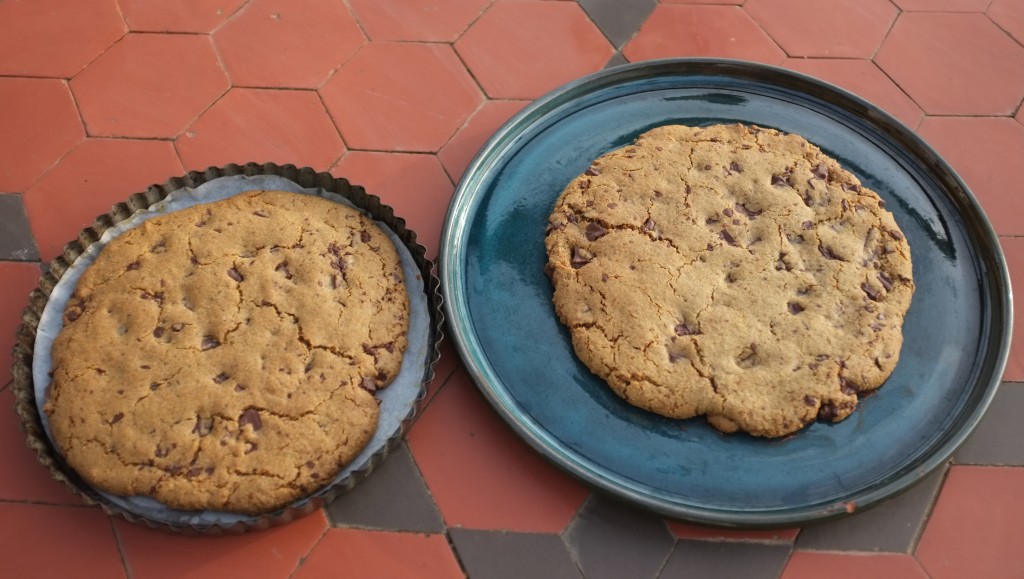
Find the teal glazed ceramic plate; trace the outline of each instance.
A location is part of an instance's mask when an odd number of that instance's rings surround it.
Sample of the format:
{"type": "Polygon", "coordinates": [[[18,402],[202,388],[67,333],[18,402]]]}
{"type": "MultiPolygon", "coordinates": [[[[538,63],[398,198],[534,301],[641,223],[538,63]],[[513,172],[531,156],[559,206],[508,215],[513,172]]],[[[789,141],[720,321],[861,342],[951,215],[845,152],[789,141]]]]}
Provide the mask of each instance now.
{"type": "Polygon", "coordinates": [[[996,235],[971,192],[937,153],[895,119],[860,98],[809,77],[776,68],[735,61],[688,59],[651,61],[608,69],[563,86],[528,106],[493,135],[468,168],[449,209],[442,240],[440,270],[451,333],[465,365],[484,395],[516,432],[545,457],[594,488],[671,518],[723,526],[765,527],[793,525],[846,515],[902,492],[947,460],[980,420],[1000,383],[1011,333],[1012,303],[1007,269],[996,235]],[[898,367],[881,389],[864,399],[851,417],[837,424],[815,423],[794,435],[776,440],[718,433],[701,418],[671,421],[624,403],[575,357],[568,332],[555,317],[544,244],[546,220],[564,186],[600,154],[627,144],[645,130],[666,124],[704,125],[738,121],[802,135],[837,160],[884,199],[911,245],[916,292],[904,325],[905,339],[898,367]]]}

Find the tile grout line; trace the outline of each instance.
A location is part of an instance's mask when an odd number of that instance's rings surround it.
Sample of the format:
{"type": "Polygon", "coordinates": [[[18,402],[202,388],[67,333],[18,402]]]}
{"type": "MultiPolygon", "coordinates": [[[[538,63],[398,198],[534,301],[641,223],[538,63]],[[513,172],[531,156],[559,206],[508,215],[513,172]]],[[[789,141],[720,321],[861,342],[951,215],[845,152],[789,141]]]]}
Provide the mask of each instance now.
{"type": "Polygon", "coordinates": [[[324,516],[326,524],[320,535],[315,542],[311,545],[309,549],[304,555],[300,556],[295,568],[288,574],[288,579],[292,579],[305,563],[310,555],[319,545],[332,527],[330,517],[329,517],[325,506],[321,506],[319,510],[321,511],[324,516]]]}
{"type": "Polygon", "coordinates": [[[896,6],[897,12],[895,17],[893,18],[888,27],[875,49],[867,59],[872,62],[875,57],[886,42],[893,29],[904,13],[902,9],[896,6]]]}
{"type": "Polygon", "coordinates": [[[934,496],[922,515],[920,527],[915,532],[911,540],[906,553],[914,558],[923,567],[916,553],[922,538],[927,528],[935,508],[942,495],[944,489],[949,475],[953,467],[953,457],[951,456],[945,463],[945,470],[942,474],[942,479],[939,484],[934,496]]]}
{"type": "Polygon", "coordinates": [[[249,6],[251,0],[244,0],[232,13],[228,15],[217,25],[207,33],[213,41],[213,34],[223,28],[228,22],[232,20],[240,13],[249,6]]]}
{"type": "Polygon", "coordinates": [[[988,15],[987,11],[988,9],[986,7],[986,11],[980,14],[985,18],[991,23],[1012,41],[1023,48],[1024,48],[1024,41],[1018,39],[1002,26],[996,22],[988,15]]]}
{"type": "Polygon", "coordinates": [[[113,518],[108,516],[108,520],[112,531],[123,568],[127,579],[132,579],[134,576],[125,551],[121,536],[117,529],[117,527],[113,518]]]}
{"type": "Polygon", "coordinates": [[[732,6],[742,12],[765,36],[775,47],[779,49],[783,56],[782,60],[773,65],[781,68],[782,62],[789,58],[797,58],[790,55],[788,51],[772,36],[754,16],[741,5],[732,6]]]}

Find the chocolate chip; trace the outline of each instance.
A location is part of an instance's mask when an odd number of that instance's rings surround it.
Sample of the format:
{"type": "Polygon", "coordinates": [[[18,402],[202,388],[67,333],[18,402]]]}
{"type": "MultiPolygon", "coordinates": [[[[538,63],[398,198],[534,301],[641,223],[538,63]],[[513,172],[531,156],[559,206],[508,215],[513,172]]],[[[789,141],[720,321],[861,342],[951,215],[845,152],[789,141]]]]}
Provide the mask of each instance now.
{"type": "Polygon", "coordinates": [[[165,458],[169,454],[171,449],[168,447],[164,447],[157,445],[153,455],[158,458],[165,458]]]}
{"type": "Polygon", "coordinates": [[[893,239],[898,241],[903,239],[903,236],[900,232],[895,230],[890,230],[889,234],[892,238],[893,239]]]}
{"type": "Polygon", "coordinates": [[[607,206],[609,209],[613,209],[617,208],[618,204],[616,203],[608,203],[607,206]]]}
{"type": "Polygon", "coordinates": [[[728,217],[732,217],[734,213],[732,209],[727,208],[722,211],[724,215],[728,217]]]}
{"type": "Polygon", "coordinates": [[[837,409],[835,405],[831,403],[824,403],[819,409],[817,416],[818,420],[828,421],[832,421],[836,418],[838,414],[837,409]]]}
{"type": "Polygon", "coordinates": [[[879,272],[877,276],[880,282],[886,291],[890,291],[893,286],[893,280],[884,272],[879,272]]]}
{"type": "Polygon", "coordinates": [[[849,203],[844,199],[842,199],[841,202],[841,206],[844,211],[849,209],[849,203]]]}
{"type": "Polygon", "coordinates": [[[596,222],[589,222],[585,230],[585,236],[590,241],[594,241],[608,233],[608,231],[600,224],[596,222]]]}
{"type": "Polygon", "coordinates": [[[806,309],[800,304],[795,302],[788,302],[788,310],[791,314],[795,315],[801,313],[806,309]]]}
{"type": "Polygon", "coordinates": [[[734,246],[738,245],[736,241],[732,236],[727,230],[723,229],[720,233],[720,238],[730,245],[734,246]]]}
{"type": "Polygon", "coordinates": [[[227,275],[232,279],[237,282],[243,282],[244,278],[238,271],[236,268],[233,267],[227,270],[227,275]]]}
{"type": "Polygon", "coordinates": [[[808,220],[809,221],[804,221],[801,225],[802,229],[806,230],[810,230],[814,227],[814,223],[812,221],[808,220]]]}
{"type": "Polygon", "coordinates": [[[788,182],[785,176],[781,174],[773,174],[771,178],[771,185],[776,186],[787,186],[788,182]]]}
{"type": "Polygon", "coordinates": [[[826,354],[820,354],[815,356],[815,360],[819,362],[820,362],[824,361],[830,358],[830,356],[826,354]]]}
{"type": "Polygon", "coordinates": [[[842,393],[849,395],[857,393],[859,390],[855,384],[848,380],[844,376],[840,376],[839,379],[840,385],[840,389],[842,393]]]}
{"type": "Polygon", "coordinates": [[[377,385],[376,381],[372,378],[368,377],[364,377],[361,382],[359,386],[370,393],[374,393],[377,389],[377,385]]]}
{"type": "Polygon", "coordinates": [[[654,190],[653,193],[654,197],[657,198],[661,198],[663,195],[663,193],[657,190],[654,190]]]}
{"type": "Polygon", "coordinates": [[[804,401],[806,405],[812,407],[816,405],[817,403],[817,399],[812,396],[808,395],[804,395],[804,401]]]}
{"type": "MultiPolygon", "coordinates": [[[[275,268],[275,272],[283,273],[286,279],[291,280],[293,275],[289,271],[287,267],[287,262],[285,261],[278,264],[275,268]]],[[[335,266],[336,261],[332,261],[332,266],[335,266]]],[[[342,267],[337,266],[338,270],[342,267]]]]}
{"type": "Polygon", "coordinates": [[[201,346],[201,350],[204,351],[215,348],[219,347],[220,343],[218,339],[212,336],[207,336],[202,337],[201,346]]]}
{"type": "Polygon", "coordinates": [[[590,166],[585,172],[586,175],[592,176],[596,176],[600,175],[600,171],[597,167],[593,166],[590,166]]]}
{"type": "Polygon", "coordinates": [[[250,407],[243,411],[243,412],[238,419],[238,424],[240,428],[250,424],[253,430],[258,432],[262,427],[262,423],[258,411],[254,408],[250,407]]]}
{"type": "Polygon", "coordinates": [[[161,384],[157,382],[152,382],[150,385],[150,390],[153,391],[157,390],[160,386],[161,384]]]}
{"type": "Polygon", "coordinates": [[[845,261],[842,257],[835,253],[829,246],[819,245],[818,248],[820,253],[827,259],[832,260],[845,261]]]}
{"type": "Polygon", "coordinates": [[[574,213],[570,213],[572,212],[566,214],[567,219],[570,223],[574,223],[575,224],[579,223],[579,216],[574,213]]]}
{"type": "Polygon", "coordinates": [[[253,214],[260,217],[265,217],[263,218],[269,217],[269,214],[264,210],[260,209],[253,212],[253,214]]]}
{"type": "Polygon", "coordinates": [[[68,320],[72,322],[78,320],[82,313],[82,310],[76,307],[68,309],[65,315],[68,320]]]}
{"type": "Polygon", "coordinates": [[[704,170],[711,170],[712,166],[709,164],[705,164],[703,167],[704,170]]]}
{"type": "Polygon", "coordinates": [[[734,161],[730,163],[729,168],[731,170],[737,172],[742,172],[742,170],[738,163],[734,161]]]}
{"type": "Polygon", "coordinates": [[[601,280],[602,278],[602,282],[607,282],[609,278],[608,274],[606,273],[602,273],[601,280]]]}
{"type": "Polygon", "coordinates": [[[186,477],[191,478],[193,478],[197,476],[202,473],[202,468],[198,467],[193,467],[186,472],[186,477]]]}
{"type": "Polygon", "coordinates": [[[138,270],[141,266],[140,262],[137,260],[128,264],[125,269],[127,271],[131,271],[138,270]]]}
{"type": "Polygon", "coordinates": [[[158,326],[153,330],[153,334],[154,338],[160,339],[164,334],[165,330],[162,326],[158,326]]]}
{"type": "Polygon", "coordinates": [[[878,207],[880,208],[884,208],[886,206],[886,202],[883,200],[879,199],[878,203],[878,207]]]}
{"type": "Polygon", "coordinates": [[[757,363],[757,350],[755,344],[751,344],[743,350],[737,358],[736,362],[739,367],[744,368],[751,368],[757,363]]]}
{"type": "Polygon", "coordinates": [[[192,433],[202,436],[208,435],[212,430],[212,418],[197,417],[196,422],[192,430],[192,433]]]}
{"type": "Polygon", "coordinates": [[[571,260],[571,266],[575,269],[579,269],[594,259],[595,255],[591,252],[583,248],[574,248],[571,260]]]}
{"type": "Polygon", "coordinates": [[[590,188],[591,183],[592,182],[588,179],[582,179],[579,183],[579,188],[581,191],[585,191],[590,188]]]}
{"type": "Polygon", "coordinates": [[[645,220],[642,226],[642,230],[645,232],[653,231],[656,225],[654,221],[650,218],[645,220]]]}
{"type": "Polygon", "coordinates": [[[122,412],[118,412],[111,418],[110,423],[111,425],[119,422],[124,418],[124,414],[122,412]]]}
{"type": "Polygon", "coordinates": [[[753,211],[748,208],[742,204],[738,203],[734,205],[735,209],[750,218],[756,217],[762,213],[762,211],[753,211]]]}
{"type": "Polygon", "coordinates": [[[812,170],[812,174],[819,178],[823,180],[827,180],[829,176],[829,172],[826,164],[823,162],[815,166],[812,170]]]}
{"type": "Polygon", "coordinates": [[[881,293],[875,288],[871,285],[864,281],[860,286],[867,296],[867,297],[873,301],[880,301],[881,297],[881,293]]]}
{"type": "Polygon", "coordinates": [[[685,321],[675,326],[674,330],[676,335],[680,336],[697,335],[702,334],[699,328],[691,326],[685,321]]]}
{"type": "Polygon", "coordinates": [[[842,183],[841,188],[845,191],[860,192],[860,185],[855,184],[842,183]]]}
{"type": "Polygon", "coordinates": [[[362,231],[360,234],[360,240],[364,243],[368,243],[371,239],[371,235],[369,231],[362,231]]]}
{"type": "Polygon", "coordinates": [[[229,379],[229,375],[226,372],[222,372],[213,378],[213,382],[217,384],[220,384],[224,382],[228,379],[229,379]]]}

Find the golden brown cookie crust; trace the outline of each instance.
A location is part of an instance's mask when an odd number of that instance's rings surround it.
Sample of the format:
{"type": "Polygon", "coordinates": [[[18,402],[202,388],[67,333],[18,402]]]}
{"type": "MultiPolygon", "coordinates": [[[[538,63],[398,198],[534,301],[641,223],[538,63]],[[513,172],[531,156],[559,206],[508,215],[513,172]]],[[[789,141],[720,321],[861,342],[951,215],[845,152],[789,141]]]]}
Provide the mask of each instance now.
{"type": "Polygon", "coordinates": [[[879,387],[896,367],[902,342],[902,321],[914,293],[909,245],[881,199],[836,162],[800,136],[745,125],[718,125],[709,127],[663,126],[641,135],[634,144],[603,155],[564,189],[550,218],[546,240],[556,313],[570,331],[577,356],[627,402],[665,416],[682,419],[704,414],[718,430],[774,437],[794,432],[816,419],[838,421],[851,414],[861,394],[879,387]]]}
{"type": "Polygon", "coordinates": [[[64,313],[64,327],[53,343],[53,380],[46,408],[54,440],[71,467],[94,487],[121,496],[148,495],[172,508],[261,514],[277,509],[323,486],[362,450],[376,429],[379,409],[373,391],[387,386],[399,372],[408,326],[408,302],[399,255],[387,234],[356,209],[311,195],[270,191],[254,191],[147,220],[110,242],[83,273],[64,313]]]}

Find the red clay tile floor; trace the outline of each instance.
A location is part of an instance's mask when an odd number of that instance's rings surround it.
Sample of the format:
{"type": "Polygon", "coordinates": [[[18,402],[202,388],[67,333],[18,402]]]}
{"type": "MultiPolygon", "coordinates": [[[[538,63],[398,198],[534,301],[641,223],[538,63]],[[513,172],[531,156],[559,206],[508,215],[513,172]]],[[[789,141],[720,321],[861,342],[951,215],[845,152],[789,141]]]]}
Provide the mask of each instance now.
{"type": "MultiPolygon", "coordinates": [[[[797,70],[834,83],[877,103],[931,143],[965,179],[990,215],[1017,285],[1024,283],[1024,183],[1014,174],[1024,157],[1024,1],[1008,0],[184,0],[169,3],[134,0],[2,0],[0,4],[0,350],[10,353],[20,312],[40,271],[91,218],[145,186],[185,172],[234,161],[293,163],[347,177],[387,200],[418,232],[433,259],[449,199],[474,153],[495,129],[533,99],[574,78],[617,64],[661,57],[712,56],[747,59],[797,70]]],[[[0,357],[0,577],[248,577],[471,578],[878,577],[895,578],[1024,577],[1024,383],[1024,346],[1013,347],[1003,386],[984,422],[950,462],[906,493],[883,505],[837,522],[765,531],[721,531],[664,519],[596,494],[541,459],[489,407],[447,343],[425,408],[398,449],[371,478],[324,509],[286,526],[230,538],[173,536],[106,516],[54,483],[25,446],[12,405],[10,355],[0,357]]]]}

